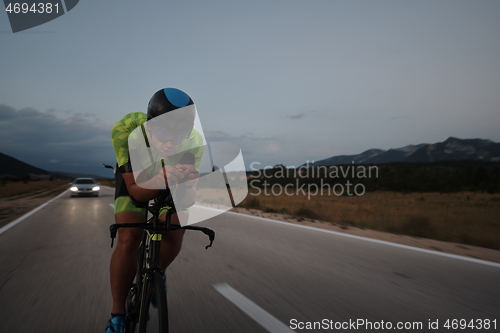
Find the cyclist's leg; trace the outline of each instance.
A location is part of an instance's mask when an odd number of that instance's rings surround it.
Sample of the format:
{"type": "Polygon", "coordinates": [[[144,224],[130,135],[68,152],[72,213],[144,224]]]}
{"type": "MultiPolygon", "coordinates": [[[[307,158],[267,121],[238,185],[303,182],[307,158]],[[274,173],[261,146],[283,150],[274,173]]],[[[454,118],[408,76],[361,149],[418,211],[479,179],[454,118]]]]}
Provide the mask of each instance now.
{"type": "MultiPolygon", "coordinates": [[[[113,299],[113,304],[112,313],[125,312],[125,302],[127,294],[132,284],[137,268],[137,252],[141,239],[142,233],[142,229],[136,228],[123,228],[118,230],[118,236],[116,246],[111,259],[110,268],[110,280],[113,299]]],[[[120,197],[115,200],[115,223],[143,223],[145,218],[145,209],[142,210],[130,204],[125,197],[120,197]]]]}
{"type": "MultiPolygon", "coordinates": [[[[161,259],[160,264],[164,270],[172,263],[179,253],[182,246],[183,236],[186,230],[182,229],[173,231],[169,231],[163,234],[162,238],[161,251],[161,259]]],[[[179,224],[179,219],[177,215],[178,213],[174,213],[171,218],[171,224],[179,224]]],[[[166,213],[162,213],[160,216],[160,219],[165,220],[166,213]]],[[[183,212],[179,213],[183,214],[183,212]]]]}

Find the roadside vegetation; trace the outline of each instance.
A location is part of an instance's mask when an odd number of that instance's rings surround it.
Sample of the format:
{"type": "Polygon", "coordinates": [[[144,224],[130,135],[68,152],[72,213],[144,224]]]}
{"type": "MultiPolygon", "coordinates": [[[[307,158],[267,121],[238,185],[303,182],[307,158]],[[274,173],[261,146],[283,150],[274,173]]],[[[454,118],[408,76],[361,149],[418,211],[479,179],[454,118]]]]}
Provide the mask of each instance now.
{"type": "Polygon", "coordinates": [[[355,164],[329,167],[300,167],[295,170],[279,165],[263,170],[255,170],[247,173],[250,194],[239,206],[271,213],[289,214],[304,219],[314,219],[329,222],[346,228],[350,226],[412,236],[479,246],[493,249],[500,250],[500,162],[464,161],[443,161],[431,163],[391,163],[373,166],[355,164]],[[352,191],[346,191],[348,182],[352,191]],[[353,191],[357,185],[358,191],[353,191]]]}
{"type": "Polygon", "coordinates": [[[408,193],[381,191],[366,193],[362,196],[341,196],[329,195],[311,197],[309,201],[307,196],[301,195],[285,196],[266,196],[262,194],[258,196],[249,195],[239,206],[249,209],[257,209],[268,213],[288,214],[304,219],[313,219],[333,223],[345,228],[350,226],[399,234],[478,246],[500,250],[500,194],[494,195],[486,193],[469,192],[451,193],[408,193]]]}
{"type": "MultiPolygon", "coordinates": [[[[338,225],[344,228],[355,227],[411,236],[465,244],[500,250],[500,168],[498,163],[481,163],[467,162],[442,162],[433,164],[394,164],[379,166],[378,177],[348,177],[337,179],[321,177],[321,172],[316,172],[316,177],[301,178],[297,176],[280,177],[283,173],[283,167],[279,165],[265,172],[271,177],[263,177],[262,171],[248,172],[249,194],[239,207],[271,213],[291,215],[300,219],[310,219],[323,221],[338,225]],[[282,187],[291,184],[297,185],[298,177],[301,184],[343,183],[349,180],[353,183],[363,184],[367,190],[361,195],[338,195],[326,191],[321,195],[313,196],[296,191],[294,187],[288,188],[288,196],[284,191],[278,196],[270,191],[272,184],[278,184],[282,187]],[[263,191],[263,181],[268,181],[268,191],[263,191]]],[[[52,181],[12,182],[0,182],[0,223],[15,211],[14,202],[8,204],[12,199],[25,197],[54,196],[69,187],[69,180],[56,180],[52,181]]],[[[101,185],[114,187],[114,180],[98,180],[101,185]]]]}
{"type": "Polygon", "coordinates": [[[68,188],[69,188],[70,180],[54,180],[52,181],[46,180],[44,181],[0,181],[0,200],[13,197],[25,195],[33,195],[38,194],[43,195],[45,194],[50,195],[50,192],[55,191],[60,191],[59,193],[68,188]]]}
{"type": "Polygon", "coordinates": [[[352,184],[359,184],[368,192],[376,191],[417,192],[438,192],[442,193],[475,192],[500,193],[500,162],[486,162],[470,160],[464,161],[444,161],[429,163],[408,163],[398,162],[375,165],[351,164],[346,165],[310,167],[302,166],[296,169],[288,169],[281,165],[277,165],[272,168],[247,172],[247,177],[249,181],[249,186],[263,188],[265,181],[269,187],[275,184],[283,186],[287,184],[314,184],[321,188],[339,183],[344,184],[348,181],[352,184]]]}
{"type": "MultiPolygon", "coordinates": [[[[58,195],[69,188],[71,183],[70,179],[62,180],[47,180],[31,181],[24,179],[18,179],[17,181],[7,180],[0,180],[0,228],[19,217],[37,207],[48,200],[58,195]]],[[[101,185],[114,187],[114,180],[98,180],[101,185]]]]}
{"type": "Polygon", "coordinates": [[[0,183],[0,228],[33,209],[49,199],[56,196],[65,190],[69,188],[70,180],[55,180],[51,181],[47,180],[33,181],[24,180],[14,181],[1,180],[0,183]]]}

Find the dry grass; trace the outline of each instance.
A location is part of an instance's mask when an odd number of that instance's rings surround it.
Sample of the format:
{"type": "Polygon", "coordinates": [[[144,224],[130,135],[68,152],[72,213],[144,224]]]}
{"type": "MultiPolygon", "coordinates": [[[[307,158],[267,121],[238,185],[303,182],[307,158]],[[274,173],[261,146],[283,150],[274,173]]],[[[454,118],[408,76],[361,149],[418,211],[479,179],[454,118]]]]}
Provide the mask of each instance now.
{"type": "Polygon", "coordinates": [[[114,188],[115,186],[115,180],[97,180],[97,181],[100,185],[112,187],[114,188]]]}
{"type": "MultiPolygon", "coordinates": [[[[70,180],[54,180],[56,181],[4,182],[0,182],[0,227],[5,225],[47,201],[49,198],[54,197],[70,187],[70,180]]],[[[102,185],[114,187],[114,181],[109,180],[97,181],[102,185]]]]}
{"type": "MultiPolygon", "coordinates": [[[[56,192],[70,187],[71,181],[69,180],[55,180],[53,181],[30,181],[26,182],[20,181],[16,182],[4,181],[0,182],[0,199],[4,199],[11,198],[19,196],[28,195],[34,195],[39,194],[45,196],[50,195],[54,192],[56,192]]],[[[100,185],[114,187],[115,185],[115,180],[99,180],[97,181],[100,185]]]]}
{"type": "MultiPolygon", "coordinates": [[[[9,217],[10,216],[15,213],[15,211],[12,207],[6,206],[8,207],[0,207],[0,221],[5,219],[9,217]]],[[[3,224],[0,224],[0,228],[2,225],[3,224]]]]}
{"type": "Polygon", "coordinates": [[[54,181],[9,182],[0,182],[0,227],[5,225],[47,201],[49,197],[54,197],[70,187],[70,184],[68,180],[58,180],[54,181]]]}
{"type": "Polygon", "coordinates": [[[69,180],[56,180],[52,181],[34,181],[22,182],[24,181],[12,182],[6,181],[0,182],[0,199],[10,198],[23,195],[34,194],[39,193],[41,194],[48,191],[57,190],[61,189],[65,187],[69,188],[70,184],[69,180]]]}
{"type": "MultiPolygon", "coordinates": [[[[437,193],[418,193],[406,194],[395,192],[368,192],[362,196],[316,196],[308,200],[307,196],[267,196],[263,194],[256,196],[249,194],[240,206],[274,213],[289,214],[304,218],[316,219],[346,226],[351,225],[357,227],[400,234],[479,246],[500,250],[500,194],[490,194],[471,192],[441,194],[437,193]]],[[[26,195],[49,196],[59,192],[69,186],[69,181],[65,180],[56,181],[16,182],[0,182],[0,200],[9,200],[26,195]]],[[[3,207],[0,211],[0,219],[12,213],[11,207],[3,207]]],[[[98,181],[103,185],[114,187],[114,181],[98,181]]],[[[218,197],[211,192],[212,197],[207,199],[218,203],[218,197]]],[[[199,191],[201,196],[203,191],[199,191]]]]}
{"type": "Polygon", "coordinates": [[[288,212],[296,216],[317,219],[343,225],[350,225],[363,228],[413,236],[480,246],[500,250],[500,195],[493,195],[481,193],[452,193],[448,194],[432,193],[421,193],[405,194],[393,192],[371,192],[361,196],[316,196],[307,201],[307,196],[266,196],[262,194],[258,196],[249,195],[242,203],[242,207],[250,207],[273,212],[288,212]]]}

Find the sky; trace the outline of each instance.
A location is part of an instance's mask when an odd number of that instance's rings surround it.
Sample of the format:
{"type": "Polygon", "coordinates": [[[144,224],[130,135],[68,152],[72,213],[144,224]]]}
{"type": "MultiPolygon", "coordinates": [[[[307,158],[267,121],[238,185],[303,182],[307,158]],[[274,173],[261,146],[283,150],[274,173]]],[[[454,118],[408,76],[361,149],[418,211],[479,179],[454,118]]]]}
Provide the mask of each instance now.
{"type": "Polygon", "coordinates": [[[320,0],[230,1],[96,1],[82,0],[70,12],[50,22],[22,32],[12,33],[6,12],[0,14],[0,152],[47,170],[106,174],[111,171],[98,167],[102,163],[115,164],[110,135],[113,124],[129,112],[145,112],[150,98],[160,88],[174,87],[184,90],[194,99],[207,141],[231,141],[241,147],[247,169],[281,164],[293,166],[338,155],[360,153],[370,148],[389,149],[413,144],[441,142],[450,137],[500,140],[500,1],[445,1],[441,0],[397,1],[320,0]]]}

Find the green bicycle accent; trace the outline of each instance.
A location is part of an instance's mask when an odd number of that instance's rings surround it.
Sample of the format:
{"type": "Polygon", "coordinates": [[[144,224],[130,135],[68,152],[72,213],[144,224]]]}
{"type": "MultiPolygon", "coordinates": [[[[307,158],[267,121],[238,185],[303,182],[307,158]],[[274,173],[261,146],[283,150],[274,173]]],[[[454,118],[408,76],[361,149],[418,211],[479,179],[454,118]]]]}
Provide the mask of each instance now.
{"type": "Polygon", "coordinates": [[[161,241],[162,239],[162,234],[160,233],[150,233],[148,230],[146,231],[148,235],[151,239],[151,240],[156,241],[161,241]]]}
{"type": "Polygon", "coordinates": [[[159,212],[159,216],[160,216],[165,213],[173,207],[165,206],[167,207],[162,207],[159,212]]]}

